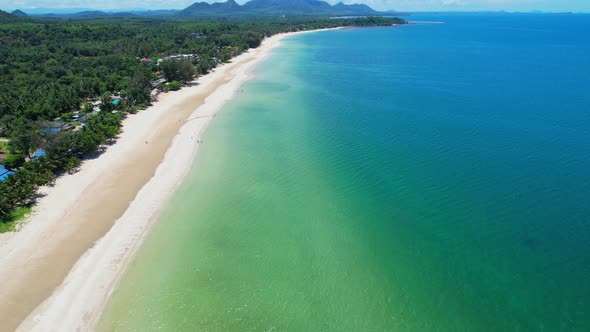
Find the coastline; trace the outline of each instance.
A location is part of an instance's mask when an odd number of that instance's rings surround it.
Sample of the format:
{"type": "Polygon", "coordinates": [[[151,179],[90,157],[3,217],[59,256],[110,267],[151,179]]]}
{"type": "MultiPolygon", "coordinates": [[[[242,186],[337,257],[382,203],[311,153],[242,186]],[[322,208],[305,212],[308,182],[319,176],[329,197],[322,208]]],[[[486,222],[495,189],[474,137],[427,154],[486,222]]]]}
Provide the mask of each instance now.
{"type": "Polygon", "coordinates": [[[90,330],[98,320],[114,288],[160,212],[190,169],[198,150],[197,138],[204,133],[213,116],[225,103],[242,83],[249,79],[255,66],[268,56],[284,37],[295,33],[286,33],[266,38],[260,47],[248,51],[197,80],[195,85],[185,88],[178,92],[165,94],[149,109],[128,117],[124,122],[123,132],[117,142],[98,158],[85,162],[78,173],[60,178],[53,188],[44,188],[44,196],[19,232],[6,234],[0,237],[0,276],[5,281],[0,286],[0,295],[4,300],[0,307],[1,331],[24,330],[90,330]]]}

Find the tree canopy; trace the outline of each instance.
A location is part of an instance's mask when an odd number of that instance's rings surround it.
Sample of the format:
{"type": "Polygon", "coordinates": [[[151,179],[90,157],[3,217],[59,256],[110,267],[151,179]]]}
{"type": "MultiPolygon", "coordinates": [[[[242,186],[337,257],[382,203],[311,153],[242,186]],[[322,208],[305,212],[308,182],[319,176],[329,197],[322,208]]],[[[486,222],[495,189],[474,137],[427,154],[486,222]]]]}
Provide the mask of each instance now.
{"type": "Polygon", "coordinates": [[[0,135],[9,139],[9,154],[4,163],[16,173],[0,183],[0,221],[14,210],[34,200],[39,186],[47,185],[64,172],[74,172],[85,157],[100,152],[108,141],[115,140],[121,129],[121,121],[125,115],[149,104],[154,83],[162,77],[170,83],[167,88],[173,90],[181,87],[180,82],[187,82],[250,48],[258,47],[265,37],[284,32],[343,26],[385,26],[403,22],[397,19],[371,17],[367,18],[337,19],[302,18],[258,19],[236,22],[221,20],[208,22],[202,21],[139,19],[52,20],[20,19],[9,14],[0,26],[0,135]],[[42,148],[45,154],[35,155],[42,148]]]}

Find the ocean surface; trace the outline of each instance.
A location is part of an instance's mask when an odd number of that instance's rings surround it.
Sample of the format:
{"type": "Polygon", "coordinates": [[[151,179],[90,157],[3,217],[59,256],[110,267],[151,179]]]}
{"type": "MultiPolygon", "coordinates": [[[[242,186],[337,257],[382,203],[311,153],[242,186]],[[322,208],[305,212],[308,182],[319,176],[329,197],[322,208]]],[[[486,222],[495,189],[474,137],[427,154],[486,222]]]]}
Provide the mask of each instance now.
{"type": "Polygon", "coordinates": [[[351,29],[299,35],[287,38],[211,124],[193,169],[128,270],[102,318],[99,331],[590,331],[590,34],[590,15],[512,15],[418,15],[413,20],[442,21],[446,24],[420,24],[391,28],[351,29]]]}

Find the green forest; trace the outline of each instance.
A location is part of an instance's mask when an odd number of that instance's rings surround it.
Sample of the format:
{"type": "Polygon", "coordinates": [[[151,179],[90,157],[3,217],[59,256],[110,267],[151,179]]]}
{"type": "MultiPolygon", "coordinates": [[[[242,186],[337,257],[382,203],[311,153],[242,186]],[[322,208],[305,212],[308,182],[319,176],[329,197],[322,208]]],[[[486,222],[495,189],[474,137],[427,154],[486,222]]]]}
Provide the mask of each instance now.
{"type": "Polygon", "coordinates": [[[304,18],[244,20],[237,22],[222,20],[213,21],[146,19],[113,19],[77,20],[55,19],[7,20],[0,24],[0,159],[0,163],[11,173],[0,184],[0,220],[4,223],[12,221],[20,209],[26,209],[35,201],[39,186],[51,185],[60,174],[76,171],[84,159],[98,154],[117,138],[124,116],[147,107],[153,100],[155,91],[177,90],[185,83],[205,74],[220,63],[225,62],[248,49],[258,47],[264,38],[278,33],[344,26],[386,26],[405,23],[399,18],[369,17],[367,18],[331,19],[304,18]]]}

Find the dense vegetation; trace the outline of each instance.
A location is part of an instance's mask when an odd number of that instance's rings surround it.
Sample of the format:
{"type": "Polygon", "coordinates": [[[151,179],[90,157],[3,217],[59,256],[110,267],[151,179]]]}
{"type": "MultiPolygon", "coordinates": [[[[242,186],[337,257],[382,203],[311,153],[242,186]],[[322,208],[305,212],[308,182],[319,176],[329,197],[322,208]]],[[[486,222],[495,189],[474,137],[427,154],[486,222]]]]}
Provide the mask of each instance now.
{"type": "Polygon", "coordinates": [[[163,78],[172,83],[158,85],[163,90],[176,90],[184,82],[206,73],[218,64],[250,48],[258,47],[264,37],[283,32],[341,26],[370,26],[403,23],[403,20],[372,17],[351,19],[291,19],[261,20],[237,23],[220,21],[214,22],[137,19],[133,20],[112,19],[87,21],[29,20],[0,24],[0,135],[9,139],[8,148],[9,154],[2,163],[16,173],[0,183],[0,220],[4,220],[17,208],[28,205],[35,199],[38,187],[52,183],[62,173],[75,171],[85,157],[98,154],[108,142],[117,138],[124,114],[143,108],[150,103],[154,81],[163,78]],[[182,58],[169,56],[184,53],[182,58]]]}

